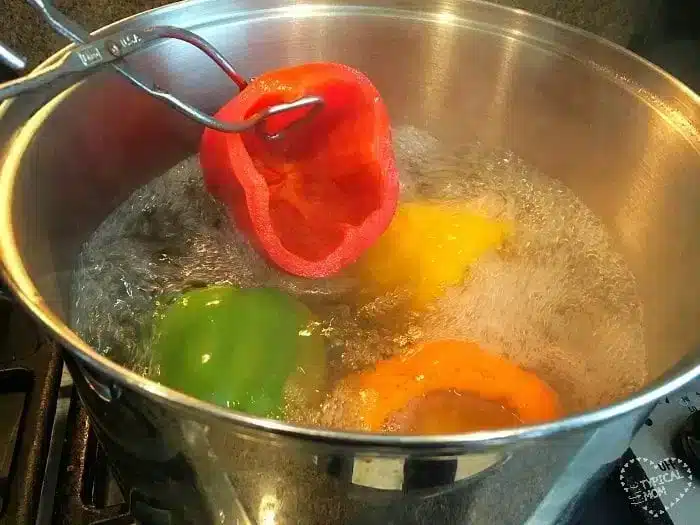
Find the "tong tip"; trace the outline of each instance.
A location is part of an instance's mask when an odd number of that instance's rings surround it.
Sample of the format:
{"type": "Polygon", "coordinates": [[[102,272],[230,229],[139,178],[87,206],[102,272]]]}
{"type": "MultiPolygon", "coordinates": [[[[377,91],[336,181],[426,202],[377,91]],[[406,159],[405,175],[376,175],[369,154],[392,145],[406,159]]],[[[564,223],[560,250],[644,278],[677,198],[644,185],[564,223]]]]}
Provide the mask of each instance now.
{"type": "Polygon", "coordinates": [[[0,62],[15,71],[21,71],[25,69],[27,65],[27,60],[25,57],[14,51],[0,42],[0,62]]]}

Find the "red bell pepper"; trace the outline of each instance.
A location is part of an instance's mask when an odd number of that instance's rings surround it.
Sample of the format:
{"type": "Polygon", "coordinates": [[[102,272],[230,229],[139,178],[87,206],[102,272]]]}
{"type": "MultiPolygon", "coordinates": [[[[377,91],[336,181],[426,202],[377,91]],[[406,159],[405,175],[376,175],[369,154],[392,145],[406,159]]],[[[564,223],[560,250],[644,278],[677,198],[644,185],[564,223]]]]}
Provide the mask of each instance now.
{"type": "MultiPolygon", "coordinates": [[[[200,159],[207,189],[228,207],[231,217],[271,261],[287,272],[304,277],[321,277],[333,274],[354,261],[384,232],[394,215],[398,198],[398,176],[392,146],[389,116],[377,90],[363,74],[346,66],[332,63],[313,63],[273,71],[256,78],[240,94],[225,105],[215,116],[225,121],[239,121],[275,104],[291,102],[305,96],[321,96],[325,102],[319,111],[276,141],[267,141],[258,133],[228,134],[206,129],[201,140],[200,159]]],[[[268,118],[265,128],[271,132],[303,116],[300,109],[268,118]]]]}

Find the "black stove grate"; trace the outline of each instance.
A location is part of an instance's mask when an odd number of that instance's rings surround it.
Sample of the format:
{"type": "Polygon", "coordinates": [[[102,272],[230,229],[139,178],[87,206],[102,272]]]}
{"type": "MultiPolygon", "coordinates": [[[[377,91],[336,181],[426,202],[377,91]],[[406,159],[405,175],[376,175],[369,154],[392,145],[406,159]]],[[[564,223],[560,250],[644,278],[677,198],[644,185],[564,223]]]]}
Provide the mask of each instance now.
{"type": "Polygon", "coordinates": [[[77,394],[73,391],[66,421],[66,432],[56,484],[56,491],[53,504],[53,525],[131,525],[135,523],[116,483],[109,469],[105,455],[90,427],[87,414],[80,404],[77,394]]]}
{"type": "Polygon", "coordinates": [[[10,301],[5,291],[0,288],[0,525],[34,525],[36,521],[56,404],[62,366],[58,351],[53,343],[42,335],[28,315],[10,301]]]}

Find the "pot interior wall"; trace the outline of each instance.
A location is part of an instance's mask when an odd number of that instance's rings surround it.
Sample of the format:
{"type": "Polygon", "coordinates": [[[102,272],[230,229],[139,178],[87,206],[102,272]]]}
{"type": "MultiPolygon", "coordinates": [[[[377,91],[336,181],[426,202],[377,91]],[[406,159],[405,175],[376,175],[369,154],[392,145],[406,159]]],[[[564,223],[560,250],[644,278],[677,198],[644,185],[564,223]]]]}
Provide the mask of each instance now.
{"type": "MultiPolygon", "coordinates": [[[[483,5],[464,3],[463,11],[428,15],[421,12],[359,9],[263,11],[213,19],[207,2],[193,5],[191,15],[177,23],[191,27],[214,44],[248,77],[282,65],[318,60],[340,61],[366,72],[384,96],[395,125],[408,124],[423,128],[446,142],[482,142],[485,146],[510,150],[547,175],[560,178],[608,225],[638,280],[645,310],[648,361],[651,378],[656,378],[686,357],[695,360],[698,340],[700,244],[695,231],[700,223],[700,161],[696,129],[697,100],[664,74],[600,42],[540,20],[483,5]]],[[[3,177],[15,176],[11,208],[13,233],[23,262],[47,305],[66,319],[70,275],[79,247],[106,216],[135,189],[196,150],[201,129],[169,109],[143,95],[113,73],[104,72],[89,79],[33,118],[20,134],[29,137],[23,152],[16,147],[6,150],[3,177]],[[10,171],[19,155],[16,174],[10,171]]],[[[182,42],[164,42],[129,60],[132,69],[145,72],[160,86],[211,112],[236,93],[233,84],[205,57],[182,42]]],[[[5,114],[5,122],[23,107],[21,99],[5,114]]],[[[164,13],[133,24],[155,24],[164,13]]]]}

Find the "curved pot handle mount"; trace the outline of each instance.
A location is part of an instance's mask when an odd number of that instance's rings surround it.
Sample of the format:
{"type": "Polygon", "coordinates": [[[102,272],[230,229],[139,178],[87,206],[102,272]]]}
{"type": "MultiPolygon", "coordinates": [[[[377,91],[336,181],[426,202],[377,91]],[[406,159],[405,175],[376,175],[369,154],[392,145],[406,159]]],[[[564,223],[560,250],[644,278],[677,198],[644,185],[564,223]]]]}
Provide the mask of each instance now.
{"type": "Polygon", "coordinates": [[[401,498],[408,493],[425,498],[435,496],[461,488],[505,464],[511,457],[510,453],[498,450],[489,452],[473,452],[447,457],[422,458],[409,456],[403,457],[381,457],[343,456],[317,457],[317,464],[329,475],[347,483],[349,497],[366,501],[370,500],[383,501],[401,498]]]}
{"type": "Polygon", "coordinates": [[[94,373],[81,363],[76,361],[76,366],[77,366],[90,389],[105,403],[110,403],[120,398],[122,392],[121,387],[107,380],[98,380],[94,373]]]}

